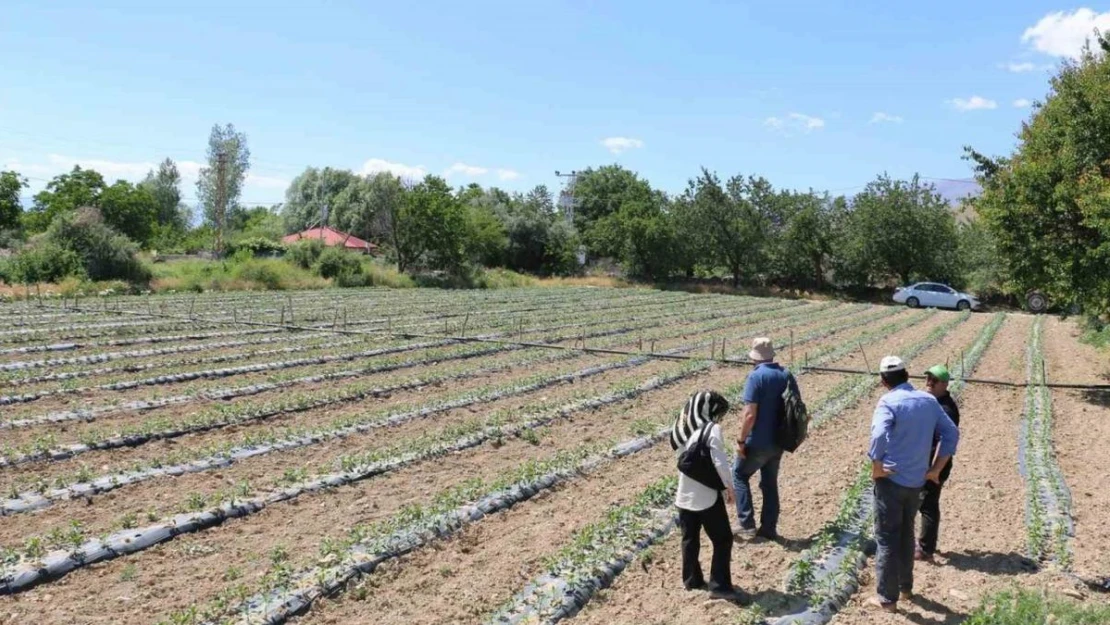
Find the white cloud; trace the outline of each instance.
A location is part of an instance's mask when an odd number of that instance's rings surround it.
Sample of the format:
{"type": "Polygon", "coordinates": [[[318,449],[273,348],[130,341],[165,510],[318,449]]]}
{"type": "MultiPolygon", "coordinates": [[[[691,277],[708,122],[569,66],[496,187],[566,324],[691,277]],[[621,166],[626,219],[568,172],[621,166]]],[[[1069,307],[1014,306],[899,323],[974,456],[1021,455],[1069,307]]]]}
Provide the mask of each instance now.
{"type": "Polygon", "coordinates": [[[509,181],[514,180],[520,177],[520,173],[514,170],[510,169],[498,169],[497,174],[498,178],[503,181],[509,181]]]}
{"type": "Polygon", "coordinates": [[[1028,108],[1032,104],[1030,100],[1022,98],[1013,101],[1012,105],[1016,108],[1028,108]]]}
{"type": "Polygon", "coordinates": [[[600,143],[613,154],[619,154],[630,149],[639,149],[644,147],[644,142],[640,139],[624,137],[610,137],[602,139],[600,143]]]}
{"type": "Polygon", "coordinates": [[[770,129],[783,131],[789,135],[794,131],[799,131],[807,133],[825,127],[825,121],[820,118],[796,112],[792,112],[783,117],[770,117],[765,120],[764,125],[770,129]]]}
{"type": "Polygon", "coordinates": [[[54,154],[48,154],[47,159],[48,165],[53,167],[60,172],[70,170],[75,166],[79,166],[85,169],[92,169],[102,174],[107,181],[111,182],[117,179],[134,180],[140,179],[150,171],[157,168],[155,164],[147,162],[124,162],[96,159],[83,159],[54,154]]]}
{"type": "Polygon", "coordinates": [[[997,109],[997,102],[974,94],[970,99],[954,98],[947,101],[948,104],[957,110],[961,111],[984,110],[997,109]]]}
{"type": "Polygon", "coordinates": [[[1096,13],[1088,8],[1080,8],[1071,13],[1061,11],[1045,15],[1033,26],[1025,30],[1021,38],[1022,43],[1031,44],[1033,49],[1049,55],[1059,57],[1078,58],[1086,41],[1094,38],[1095,28],[1104,33],[1110,31],[1110,12],[1096,13]]]}
{"type": "Polygon", "coordinates": [[[374,158],[366,161],[358,173],[365,176],[382,172],[387,172],[404,179],[423,179],[427,174],[427,170],[421,165],[413,166],[387,161],[383,159],[374,158]]]}
{"type": "Polygon", "coordinates": [[[248,173],[245,182],[246,185],[258,188],[277,189],[285,190],[289,185],[290,181],[283,178],[248,173]]]}
{"type": "Polygon", "coordinates": [[[1012,62],[1001,65],[1003,68],[1012,73],[1022,73],[1035,71],[1038,67],[1037,65],[1031,62],[1012,62]]]}
{"type": "Polygon", "coordinates": [[[447,169],[444,173],[445,178],[460,174],[467,177],[475,177],[483,175],[487,173],[488,169],[483,167],[465,164],[460,162],[456,162],[447,169]]]}
{"type": "Polygon", "coordinates": [[[891,115],[884,112],[875,112],[869,122],[873,124],[878,123],[901,123],[904,121],[901,116],[891,115]]]}

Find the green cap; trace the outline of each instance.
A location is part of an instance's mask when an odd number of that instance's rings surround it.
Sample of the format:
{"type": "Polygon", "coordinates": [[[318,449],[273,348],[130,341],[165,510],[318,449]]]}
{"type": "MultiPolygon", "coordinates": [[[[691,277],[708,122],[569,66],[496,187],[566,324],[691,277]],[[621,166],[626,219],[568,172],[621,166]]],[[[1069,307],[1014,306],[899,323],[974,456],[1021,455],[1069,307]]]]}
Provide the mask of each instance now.
{"type": "Polygon", "coordinates": [[[926,371],[926,374],[933,377],[942,382],[946,383],[950,381],[950,374],[946,366],[942,365],[936,365],[926,371]]]}

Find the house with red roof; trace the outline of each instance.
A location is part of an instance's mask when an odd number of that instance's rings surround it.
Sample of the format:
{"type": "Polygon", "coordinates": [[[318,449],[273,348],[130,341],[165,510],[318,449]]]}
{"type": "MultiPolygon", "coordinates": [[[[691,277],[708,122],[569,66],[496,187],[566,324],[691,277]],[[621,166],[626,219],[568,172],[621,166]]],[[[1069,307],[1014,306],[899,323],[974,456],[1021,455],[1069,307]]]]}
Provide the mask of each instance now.
{"type": "Polygon", "coordinates": [[[283,237],[282,243],[289,244],[304,240],[321,240],[327,247],[341,247],[351,250],[373,255],[377,253],[379,247],[374,244],[363,240],[353,235],[336,230],[327,226],[313,228],[283,237]]]}

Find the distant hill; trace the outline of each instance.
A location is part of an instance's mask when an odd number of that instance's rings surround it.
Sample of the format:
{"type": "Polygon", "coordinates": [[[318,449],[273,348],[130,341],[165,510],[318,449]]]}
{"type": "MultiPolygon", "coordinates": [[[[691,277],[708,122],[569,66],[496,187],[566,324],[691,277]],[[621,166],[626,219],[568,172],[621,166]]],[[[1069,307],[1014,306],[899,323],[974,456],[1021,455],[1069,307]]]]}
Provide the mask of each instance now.
{"type": "Polygon", "coordinates": [[[938,192],[951,204],[956,205],[960,204],[962,200],[968,196],[977,196],[981,191],[980,185],[973,180],[930,180],[935,186],[938,192]]]}

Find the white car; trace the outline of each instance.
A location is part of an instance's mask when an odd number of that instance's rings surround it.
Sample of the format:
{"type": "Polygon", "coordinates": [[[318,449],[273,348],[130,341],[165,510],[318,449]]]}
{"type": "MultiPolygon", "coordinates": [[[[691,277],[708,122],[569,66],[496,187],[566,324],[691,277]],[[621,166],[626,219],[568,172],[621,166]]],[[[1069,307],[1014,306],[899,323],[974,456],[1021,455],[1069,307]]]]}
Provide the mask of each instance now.
{"type": "Polygon", "coordinates": [[[904,304],[912,308],[922,307],[933,308],[950,308],[958,310],[978,310],[981,306],[980,301],[973,295],[957,291],[945,285],[937,283],[921,282],[909,286],[897,288],[892,299],[897,303],[904,304]]]}

